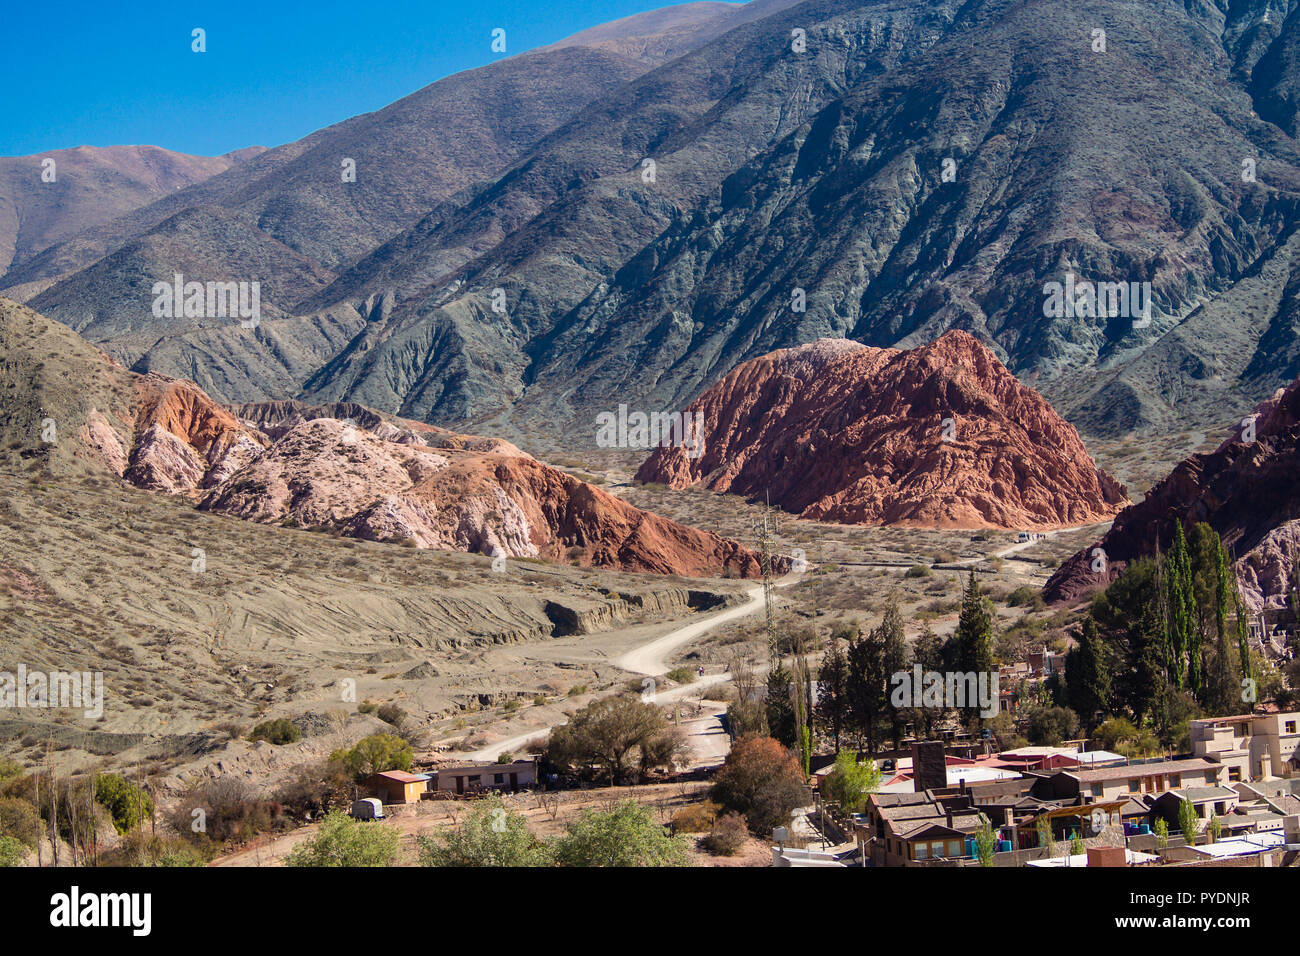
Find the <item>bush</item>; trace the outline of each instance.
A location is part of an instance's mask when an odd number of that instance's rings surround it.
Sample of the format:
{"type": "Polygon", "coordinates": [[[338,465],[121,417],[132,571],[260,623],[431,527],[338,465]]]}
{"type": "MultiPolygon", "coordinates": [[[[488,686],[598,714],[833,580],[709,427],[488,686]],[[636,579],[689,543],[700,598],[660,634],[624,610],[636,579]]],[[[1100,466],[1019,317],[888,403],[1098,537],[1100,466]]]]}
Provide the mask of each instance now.
{"type": "Polygon", "coordinates": [[[1043,598],[1039,589],[1029,585],[1022,585],[1010,592],[1007,597],[1006,602],[1009,606],[1025,606],[1033,610],[1042,610],[1045,606],[1043,598]]]}
{"type": "Polygon", "coordinates": [[[639,867],[686,866],[689,862],[689,855],[682,837],[670,836],[654,820],[648,808],[629,800],[620,803],[611,811],[602,812],[589,809],[567,827],[566,833],[554,842],[555,858],[560,865],[574,867],[639,867]]]}
{"type": "Polygon", "coordinates": [[[0,867],[14,867],[21,866],[27,854],[27,848],[21,841],[9,836],[0,836],[0,867]]]}
{"type": "Polygon", "coordinates": [[[401,728],[407,719],[407,712],[402,708],[395,704],[389,703],[381,706],[377,709],[376,716],[385,722],[390,724],[396,728],[401,728]]]}
{"type": "Polygon", "coordinates": [[[716,803],[706,800],[683,808],[675,813],[671,821],[671,828],[673,833],[705,833],[712,829],[718,818],[721,807],[716,803]]]}
{"type": "Polygon", "coordinates": [[[355,821],[344,813],[335,811],[329,814],[312,837],[292,850],[284,863],[289,867],[374,867],[391,866],[396,859],[399,841],[397,831],[380,823],[355,821]]]}
{"type": "Polygon", "coordinates": [[[714,855],[731,856],[738,852],[746,843],[749,836],[747,822],[743,815],[733,812],[729,812],[720,818],[702,842],[705,848],[714,855]]]}
{"type": "Polygon", "coordinates": [[[774,828],[788,823],[793,810],[805,804],[807,796],[802,774],[794,757],[772,738],[753,735],[737,740],[725,763],[716,775],[711,797],[724,808],[745,815],[752,833],[763,838],[774,828]]]}
{"type": "Polygon", "coordinates": [[[1079,731],[1079,720],[1074,711],[1063,707],[1051,707],[1042,706],[1031,708],[1028,717],[1028,737],[1034,746],[1057,746],[1066,740],[1076,738],[1079,731]]]}
{"type": "Polygon", "coordinates": [[[95,800],[106,808],[111,815],[115,829],[122,834],[134,829],[153,813],[154,807],[153,801],[144,790],[116,774],[107,774],[98,777],[95,782],[95,800]]]}
{"type": "Polygon", "coordinates": [[[410,770],[413,758],[413,749],[408,742],[392,734],[380,733],[365,737],[349,750],[334,751],[329,758],[330,763],[338,762],[356,780],[373,774],[392,770],[410,770]]]}
{"type": "Polygon", "coordinates": [[[249,741],[255,741],[264,740],[274,745],[284,745],[296,742],[302,738],[301,730],[290,720],[286,718],[278,718],[255,725],[249,736],[249,741]]]}
{"type": "Polygon", "coordinates": [[[279,823],[285,823],[279,803],[252,798],[244,782],[233,777],[222,777],[205,781],[187,793],[178,801],[169,817],[172,828],[184,838],[206,850],[213,841],[241,843],[270,830],[279,823]]]}
{"type": "Polygon", "coordinates": [[[869,795],[879,787],[881,773],[873,760],[860,761],[856,755],[847,751],[843,751],[837,755],[833,771],[824,778],[821,789],[825,797],[850,813],[862,812],[869,795]]]}
{"type": "Polygon", "coordinates": [[[667,678],[677,684],[686,684],[693,683],[697,678],[697,671],[690,667],[683,666],[673,669],[666,674],[667,678]]]}
{"type": "Polygon", "coordinates": [[[0,836],[12,837],[28,847],[35,848],[42,828],[41,819],[36,807],[28,800],[17,797],[0,797],[0,836]]]}
{"type": "Polygon", "coordinates": [[[440,867],[527,867],[548,865],[550,861],[549,848],[532,834],[523,814],[509,810],[498,797],[477,806],[457,827],[440,829],[417,840],[421,866],[440,867]]]}
{"type": "Polygon", "coordinates": [[[926,565],[914,565],[907,570],[905,574],[905,578],[914,579],[928,577],[932,574],[931,568],[926,565]]]}

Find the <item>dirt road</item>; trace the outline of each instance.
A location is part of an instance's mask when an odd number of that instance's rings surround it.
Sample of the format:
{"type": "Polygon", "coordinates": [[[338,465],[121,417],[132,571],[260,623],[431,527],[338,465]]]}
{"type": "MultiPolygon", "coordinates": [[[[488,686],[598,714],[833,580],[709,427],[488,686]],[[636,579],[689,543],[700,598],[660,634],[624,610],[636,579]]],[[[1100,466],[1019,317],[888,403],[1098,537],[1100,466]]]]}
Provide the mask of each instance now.
{"type": "MultiPolygon", "coordinates": [[[[743,603],[709,615],[701,620],[687,624],[628,652],[613,661],[622,669],[651,678],[667,672],[669,659],[676,650],[702,637],[716,627],[761,611],[763,607],[763,587],[757,584],[745,592],[746,599],[743,603]]],[[[660,691],[653,682],[644,685],[648,700],[658,704],[667,703],[687,697],[701,697],[705,688],[731,679],[727,672],[703,675],[693,682],[660,691]]],[[[516,752],[530,741],[546,735],[559,724],[531,729],[525,733],[499,741],[464,756],[471,761],[494,760],[499,754],[516,752]]],[[[800,575],[792,574],[777,580],[776,587],[784,587],[798,582],[800,575]]],[[[704,758],[712,754],[700,753],[704,758]]]]}

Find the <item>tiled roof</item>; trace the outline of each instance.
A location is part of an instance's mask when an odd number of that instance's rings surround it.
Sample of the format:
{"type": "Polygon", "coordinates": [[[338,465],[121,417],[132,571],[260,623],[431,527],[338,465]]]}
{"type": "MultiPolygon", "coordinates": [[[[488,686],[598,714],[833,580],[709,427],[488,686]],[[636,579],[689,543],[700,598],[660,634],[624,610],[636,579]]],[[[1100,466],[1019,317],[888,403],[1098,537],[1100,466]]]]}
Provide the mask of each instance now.
{"type": "Polygon", "coordinates": [[[1077,778],[1081,783],[1089,783],[1156,775],[1166,775],[1214,768],[1218,766],[1199,758],[1165,761],[1146,764],[1125,765],[1087,770],[1067,770],[1061,772],[1077,778]]]}

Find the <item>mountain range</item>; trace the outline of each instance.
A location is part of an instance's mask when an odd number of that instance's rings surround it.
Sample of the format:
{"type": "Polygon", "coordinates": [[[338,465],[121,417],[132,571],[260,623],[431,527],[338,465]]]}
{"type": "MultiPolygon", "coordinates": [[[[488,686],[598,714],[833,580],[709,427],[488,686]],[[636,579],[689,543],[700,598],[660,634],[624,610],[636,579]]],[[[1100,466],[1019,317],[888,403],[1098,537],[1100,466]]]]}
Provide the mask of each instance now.
{"type": "Polygon", "coordinates": [[[352,402],[445,428],[491,431],[524,446],[591,446],[596,416],[621,404],[648,411],[681,409],[745,360],[825,338],[848,338],[875,348],[914,348],[953,328],[969,332],[1086,435],[1153,433],[1233,419],[1300,374],[1300,94],[1300,3],[1251,0],[1068,2],[1064,0],[755,0],[747,5],[692,4],[634,17],[440,81],[394,104],[233,164],[159,199],[26,245],[0,280],[0,290],[67,324],[134,371],[192,379],[218,402],[352,402]],[[179,274],[198,281],[260,281],[264,320],[253,330],[217,317],[155,317],[150,288],[179,274]],[[1054,309],[1051,283],[1135,292],[1054,309]]]}

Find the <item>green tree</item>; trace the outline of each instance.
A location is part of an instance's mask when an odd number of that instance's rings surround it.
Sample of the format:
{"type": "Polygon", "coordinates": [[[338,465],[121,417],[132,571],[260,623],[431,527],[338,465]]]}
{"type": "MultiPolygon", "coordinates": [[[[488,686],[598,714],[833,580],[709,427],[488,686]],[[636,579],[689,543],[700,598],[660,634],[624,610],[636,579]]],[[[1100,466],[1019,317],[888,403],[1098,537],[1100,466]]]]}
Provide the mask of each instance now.
{"type": "Polygon", "coordinates": [[[1095,619],[1088,617],[1084,621],[1077,645],[1068,652],[1066,658],[1066,694],[1068,703],[1090,729],[1093,725],[1097,714],[1111,710],[1111,673],[1112,667],[1109,653],[1099,634],[1095,619]]]}
{"type": "Polygon", "coordinates": [[[334,811],[327,815],[314,835],[294,848],[286,858],[285,865],[295,867],[376,867],[393,865],[397,855],[399,840],[397,831],[383,824],[357,821],[342,812],[334,811]]]}
{"type": "Polygon", "coordinates": [[[614,696],[594,700],[574,714],[567,723],[552,730],[546,749],[547,758],[557,766],[583,767],[593,763],[604,772],[613,786],[623,783],[636,758],[638,763],[647,769],[658,753],[654,748],[669,730],[668,722],[658,707],[637,698],[614,696]]]}
{"type": "Polygon", "coordinates": [[[845,751],[837,755],[833,770],[823,780],[821,789],[824,797],[851,813],[862,812],[870,794],[876,791],[880,784],[881,773],[874,760],[860,761],[856,754],[845,751]]]}
{"type": "Polygon", "coordinates": [[[909,663],[909,652],[902,615],[896,598],[891,596],[887,604],[880,627],[881,652],[883,657],[884,689],[886,712],[891,737],[896,747],[902,739],[905,723],[904,709],[893,705],[889,698],[889,689],[894,675],[905,672],[909,663]]]}
{"type": "Polygon", "coordinates": [[[578,867],[645,867],[688,866],[690,858],[684,838],[671,836],[654,819],[649,809],[628,799],[609,811],[586,810],[579,819],[569,824],[564,835],[555,840],[553,846],[555,859],[561,866],[578,867]]]}
{"type": "Polygon", "coordinates": [[[338,762],[355,778],[359,779],[373,774],[394,770],[409,771],[413,760],[413,750],[410,743],[393,734],[378,733],[364,738],[350,749],[336,751],[329,756],[329,762],[338,762]]]}
{"type": "Polygon", "coordinates": [[[522,813],[507,809],[500,798],[494,798],[477,805],[464,820],[454,827],[440,829],[418,839],[419,861],[422,866],[443,867],[532,867],[549,865],[551,858],[550,849],[532,834],[522,813]]]}
{"type": "Polygon", "coordinates": [[[1053,836],[1050,822],[1047,816],[1043,815],[1038,818],[1035,825],[1038,847],[1047,849],[1050,856],[1056,856],[1056,848],[1053,836]]]}
{"type": "Polygon", "coordinates": [[[974,834],[976,856],[981,867],[992,867],[994,863],[994,856],[997,850],[998,840],[989,820],[985,817],[974,834]]]}
{"type": "Polygon", "coordinates": [[[834,751],[838,755],[847,711],[847,704],[845,696],[847,677],[847,662],[839,633],[832,633],[829,644],[818,671],[818,697],[815,707],[815,719],[832,738],[834,751]]]}
{"type": "Polygon", "coordinates": [[[771,735],[785,747],[792,747],[796,744],[797,724],[794,697],[794,683],[790,672],[778,659],[770,670],[766,682],[765,710],[767,726],[771,735]]]}
{"type": "Polygon", "coordinates": [[[1079,730],[1079,720],[1074,711],[1064,707],[1044,706],[1036,706],[1029,709],[1027,730],[1029,739],[1035,746],[1056,746],[1067,740],[1076,738],[1079,730]]]}
{"type": "Polygon", "coordinates": [[[1169,829],[1167,821],[1162,817],[1156,820],[1153,828],[1159,849],[1167,849],[1169,841],[1169,829]]]}
{"type": "Polygon", "coordinates": [[[153,813],[154,806],[153,801],[143,789],[117,774],[105,774],[97,777],[95,781],[95,800],[108,810],[118,833],[123,834],[134,829],[153,813]]]}
{"type": "Polygon", "coordinates": [[[852,726],[866,742],[867,748],[873,752],[877,749],[879,724],[888,706],[884,632],[878,627],[850,642],[847,654],[848,670],[847,693],[848,709],[852,726]]]}
{"type": "Polygon", "coordinates": [[[1194,845],[1200,828],[1200,819],[1197,813],[1195,806],[1190,800],[1182,799],[1178,805],[1178,816],[1179,826],[1188,845],[1194,845]]]}
{"type": "MultiPolygon", "coordinates": [[[[972,568],[964,594],[957,627],[954,633],[954,668],[957,672],[978,674],[995,672],[996,663],[993,651],[994,644],[993,615],[988,601],[981,593],[975,573],[972,568]]],[[[979,714],[980,706],[977,701],[963,709],[965,717],[972,718],[979,714]]]]}
{"type": "Polygon", "coordinates": [[[1174,537],[1167,566],[1167,601],[1169,610],[1167,650],[1169,675],[1174,687],[1180,690],[1186,685],[1195,693],[1199,691],[1201,683],[1200,647],[1200,631],[1197,625],[1198,612],[1195,603],[1190,558],[1181,520],[1174,519],[1174,537]]]}

